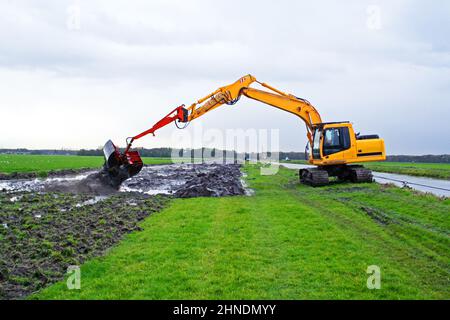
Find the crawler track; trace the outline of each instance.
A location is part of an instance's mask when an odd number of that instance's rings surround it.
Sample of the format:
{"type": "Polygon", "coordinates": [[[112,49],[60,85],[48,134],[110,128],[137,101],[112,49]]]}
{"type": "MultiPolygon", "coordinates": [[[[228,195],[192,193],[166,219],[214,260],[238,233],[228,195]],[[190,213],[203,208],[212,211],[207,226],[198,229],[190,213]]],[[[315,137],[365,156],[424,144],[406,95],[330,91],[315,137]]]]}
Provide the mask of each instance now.
{"type": "Polygon", "coordinates": [[[373,176],[371,170],[365,168],[361,166],[342,166],[340,167],[331,167],[307,168],[299,170],[299,177],[301,183],[313,186],[313,187],[324,186],[328,184],[330,176],[337,176],[340,180],[345,181],[350,181],[356,183],[373,182],[373,176]]]}
{"type": "Polygon", "coordinates": [[[358,183],[368,182],[372,182],[373,178],[372,171],[363,167],[350,167],[349,170],[350,181],[358,183]]]}
{"type": "Polygon", "coordinates": [[[306,184],[310,185],[314,187],[327,185],[329,181],[328,174],[329,173],[325,170],[317,168],[312,168],[308,169],[301,169],[299,172],[300,178],[300,182],[306,184]]]}

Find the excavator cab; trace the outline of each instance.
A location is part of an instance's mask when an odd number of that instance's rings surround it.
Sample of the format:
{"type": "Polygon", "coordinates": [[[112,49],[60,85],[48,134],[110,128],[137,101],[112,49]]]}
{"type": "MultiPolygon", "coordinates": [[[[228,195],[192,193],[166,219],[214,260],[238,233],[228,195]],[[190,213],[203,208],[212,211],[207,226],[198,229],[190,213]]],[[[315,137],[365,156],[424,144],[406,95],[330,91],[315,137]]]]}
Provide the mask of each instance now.
{"type": "Polygon", "coordinates": [[[109,178],[109,183],[114,187],[119,187],[122,182],[127,179],[139,173],[143,167],[143,163],[138,151],[131,151],[127,149],[124,153],[121,153],[111,140],[108,140],[104,146],[103,150],[104,154],[105,162],[102,170],[106,173],[109,178]]]}
{"type": "Polygon", "coordinates": [[[134,151],[130,150],[133,142],[149,134],[154,134],[155,131],[164,126],[174,121],[178,128],[184,128],[178,126],[177,122],[188,124],[188,110],[182,105],[177,107],[155,124],[149,129],[133,137],[127,138],[127,146],[123,153],[117,148],[111,140],[108,140],[104,146],[103,150],[105,161],[103,168],[103,174],[108,181],[109,184],[116,188],[118,188],[122,182],[129,178],[138,174],[144,165],[138,151],[134,151]]]}
{"type": "Polygon", "coordinates": [[[328,159],[331,155],[347,150],[351,148],[351,144],[350,131],[353,131],[349,125],[348,127],[348,122],[343,122],[339,123],[331,123],[327,125],[322,126],[318,126],[315,130],[313,134],[313,141],[312,158],[317,160],[321,160],[323,158],[328,159]],[[333,124],[337,124],[340,126],[333,126],[333,124]]]}
{"type": "Polygon", "coordinates": [[[312,149],[309,159],[309,163],[320,166],[357,163],[371,161],[383,161],[386,159],[384,142],[377,134],[369,135],[363,135],[355,134],[352,124],[349,122],[329,122],[314,125],[312,149]]]}

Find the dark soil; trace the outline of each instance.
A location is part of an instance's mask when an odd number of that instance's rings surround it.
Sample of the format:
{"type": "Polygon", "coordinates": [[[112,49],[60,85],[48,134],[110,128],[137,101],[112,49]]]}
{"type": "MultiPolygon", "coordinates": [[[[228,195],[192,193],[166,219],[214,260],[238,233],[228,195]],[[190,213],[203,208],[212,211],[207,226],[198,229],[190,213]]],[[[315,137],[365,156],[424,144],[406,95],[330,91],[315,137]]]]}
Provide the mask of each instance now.
{"type": "Polygon", "coordinates": [[[200,172],[198,173],[187,181],[174,193],[175,197],[187,198],[188,197],[198,197],[203,196],[214,197],[238,195],[241,195],[245,193],[245,189],[240,182],[241,173],[238,165],[219,165],[206,172],[200,172]]]}
{"type": "Polygon", "coordinates": [[[172,165],[166,165],[147,167],[142,170],[140,174],[124,182],[121,190],[127,190],[138,191],[151,194],[156,193],[162,193],[171,194],[175,197],[185,198],[190,197],[210,196],[215,197],[221,196],[242,195],[246,193],[241,181],[240,165],[226,164],[228,165],[218,164],[174,164],[172,165]]]}
{"type": "Polygon", "coordinates": [[[68,265],[79,265],[88,259],[103,254],[105,250],[118,243],[125,234],[139,229],[138,223],[151,214],[162,209],[172,197],[227,196],[245,194],[245,190],[241,183],[241,173],[238,165],[221,165],[217,164],[187,165],[174,164],[144,167],[140,174],[124,182],[119,190],[110,186],[101,171],[88,174],[93,170],[83,171],[87,176],[80,178],[73,178],[77,174],[81,174],[79,170],[65,170],[60,179],[37,180],[34,176],[27,180],[25,174],[15,176],[20,179],[0,182],[0,299],[20,299],[49,285],[64,278],[68,265]]]}
{"type": "Polygon", "coordinates": [[[393,222],[393,220],[388,215],[381,211],[370,207],[369,207],[364,206],[360,208],[371,218],[376,222],[381,225],[387,225],[393,222]]]}
{"type": "Polygon", "coordinates": [[[176,197],[220,196],[241,195],[246,193],[242,185],[239,165],[205,164],[173,164],[171,165],[163,165],[147,166],[137,175],[123,182],[119,188],[112,187],[109,180],[103,171],[96,172],[91,170],[84,173],[84,176],[76,175],[64,175],[60,177],[53,177],[46,179],[21,179],[0,181],[0,191],[7,192],[25,191],[34,192],[57,192],[79,194],[102,195],[110,195],[119,192],[136,192],[148,194],[170,194],[176,197]]]}
{"type": "Polygon", "coordinates": [[[91,171],[94,169],[84,168],[81,169],[73,169],[57,170],[53,170],[46,173],[28,172],[15,172],[7,174],[3,173],[0,173],[0,180],[24,179],[33,179],[43,177],[57,177],[61,177],[74,175],[91,171]]]}
{"type": "Polygon", "coordinates": [[[101,171],[94,173],[90,174],[85,178],[79,181],[72,181],[68,183],[67,181],[57,181],[52,183],[45,186],[44,191],[47,192],[58,192],[80,194],[105,195],[109,195],[115,193],[117,193],[118,189],[111,186],[110,181],[106,173],[101,171]]]}
{"type": "Polygon", "coordinates": [[[0,193],[0,202],[1,206],[0,217],[0,299],[15,299],[23,297],[63,278],[69,265],[79,265],[85,260],[102,254],[105,250],[118,242],[124,234],[140,229],[137,223],[154,212],[162,209],[168,203],[168,197],[162,195],[154,196],[127,193],[114,195],[95,203],[91,196],[59,193],[18,193],[10,194],[0,193]]]}

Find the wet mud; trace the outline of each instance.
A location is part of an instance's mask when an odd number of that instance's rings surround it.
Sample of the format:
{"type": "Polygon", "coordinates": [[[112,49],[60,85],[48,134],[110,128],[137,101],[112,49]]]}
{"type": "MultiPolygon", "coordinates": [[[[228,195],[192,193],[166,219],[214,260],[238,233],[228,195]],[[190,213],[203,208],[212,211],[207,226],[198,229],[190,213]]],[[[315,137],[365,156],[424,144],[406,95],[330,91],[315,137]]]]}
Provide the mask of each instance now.
{"type": "Polygon", "coordinates": [[[119,189],[111,188],[100,172],[90,171],[77,172],[41,179],[36,178],[7,180],[0,181],[0,299],[20,299],[49,285],[64,278],[69,265],[79,265],[88,259],[101,255],[109,248],[117,243],[129,232],[140,230],[139,222],[153,213],[162,210],[175,197],[183,198],[205,196],[215,197],[247,194],[241,180],[242,176],[238,165],[228,165],[210,164],[198,165],[174,164],[172,165],[150,166],[144,167],[140,174],[124,182],[119,189]]]}
{"type": "Polygon", "coordinates": [[[241,180],[242,176],[239,165],[205,164],[176,164],[172,165],[156,166],[145,167],[140,174],[124,182],[119,191],[132,191],[153,194],[161,193],[183,198],[204,196],[211,197],[242,195],[246,192],[241,180]]]}
{"type": "Polygon", "coordinates": [[[117,193],[118,189],[111,186],[109,179],[106,173],[102,171],[98,171],[100,172],[91,173],[84,177],[78,181],[58,180],[46,184],[43,189],[44,192],[58,192],[80,194],[107,195],[117,193]]]}
{"type": "Polygon", "coordinates": [[[78,194],[105,195],[127,192],[136,192],[146,194],[169,194],[175,197],[187,197],[210,196],[216,197],[223,196],[241,195],[247,193],[241,181],[242,177],[239,165],[227,164],[174,164],[166,165],[145,166],[139,174],[123,182],[119,188],[115,188],[110,185],[108,179],[102,171],[89,171],[78,174],[59,177],[52,177],[45,179],[20,179],[0,181],[0,191],[7,192],[25,191],[34,192],[58,192],[78,194]]]}
{"type": "Polygon", "coordinates": [[[105,250],[119,242],[125,234],[140,229],[138,223],[153,213],[162,209],[167,205],[169,198],[163,195],[152,196],[141,194],[132,194],[118,193],[108,197],[93,197],[85,194],[51,193],[15,193],[10,194],[0,193],[0,204],[2,209],[0,213],[0,299],[20,299],[40,289],[64,278],[68,265],[79,265],[88,259],[103,254],[105,250]]]}

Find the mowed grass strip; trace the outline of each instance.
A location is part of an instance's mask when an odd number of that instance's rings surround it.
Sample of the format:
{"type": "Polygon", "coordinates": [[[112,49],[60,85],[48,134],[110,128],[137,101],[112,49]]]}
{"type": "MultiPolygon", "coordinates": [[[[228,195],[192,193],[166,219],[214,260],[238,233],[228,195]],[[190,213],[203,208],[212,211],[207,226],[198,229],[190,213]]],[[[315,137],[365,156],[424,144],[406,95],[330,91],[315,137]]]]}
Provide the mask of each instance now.
{"type": "Polygon", "coordinates": [[[129,234],[122,243],[108,251],[105,256],[91,260],[81,267],[81,290],[68,290],[64,282],[56,283],[30,298],[37,299],[348,299],[450,299],[449,265],[449,201],[426,195],[418,195],[408,190],[371,184],[340,184],[322,188],[313,188],[298,184],[296,171],[281,168],[278,175],[261,177],[258,166],[245,166],[248,184],[257,192],[253,197],[242,196],[237,197],[177,199],[165,210],[150,217],[141,224],[143,231],[129,234]],[[369,290],[366,285],[368,276],[366,268],[375,264],[381,268],[381,290],[369,290]]]}
{"type": "MultiPolygon", "coordinates": [[[[51,171],[66,169],[96,168],[100,168],[104,162],[104,158],[100,156],[76,156],[54,155],[31,155],[9,154],[0,154],[0,173],[27,172],[47,173],[51,171]]],[[[171,163],[171,158],[151,158],[147,157],[143,158],[144,164],[162,164],[171,163]]]]}

